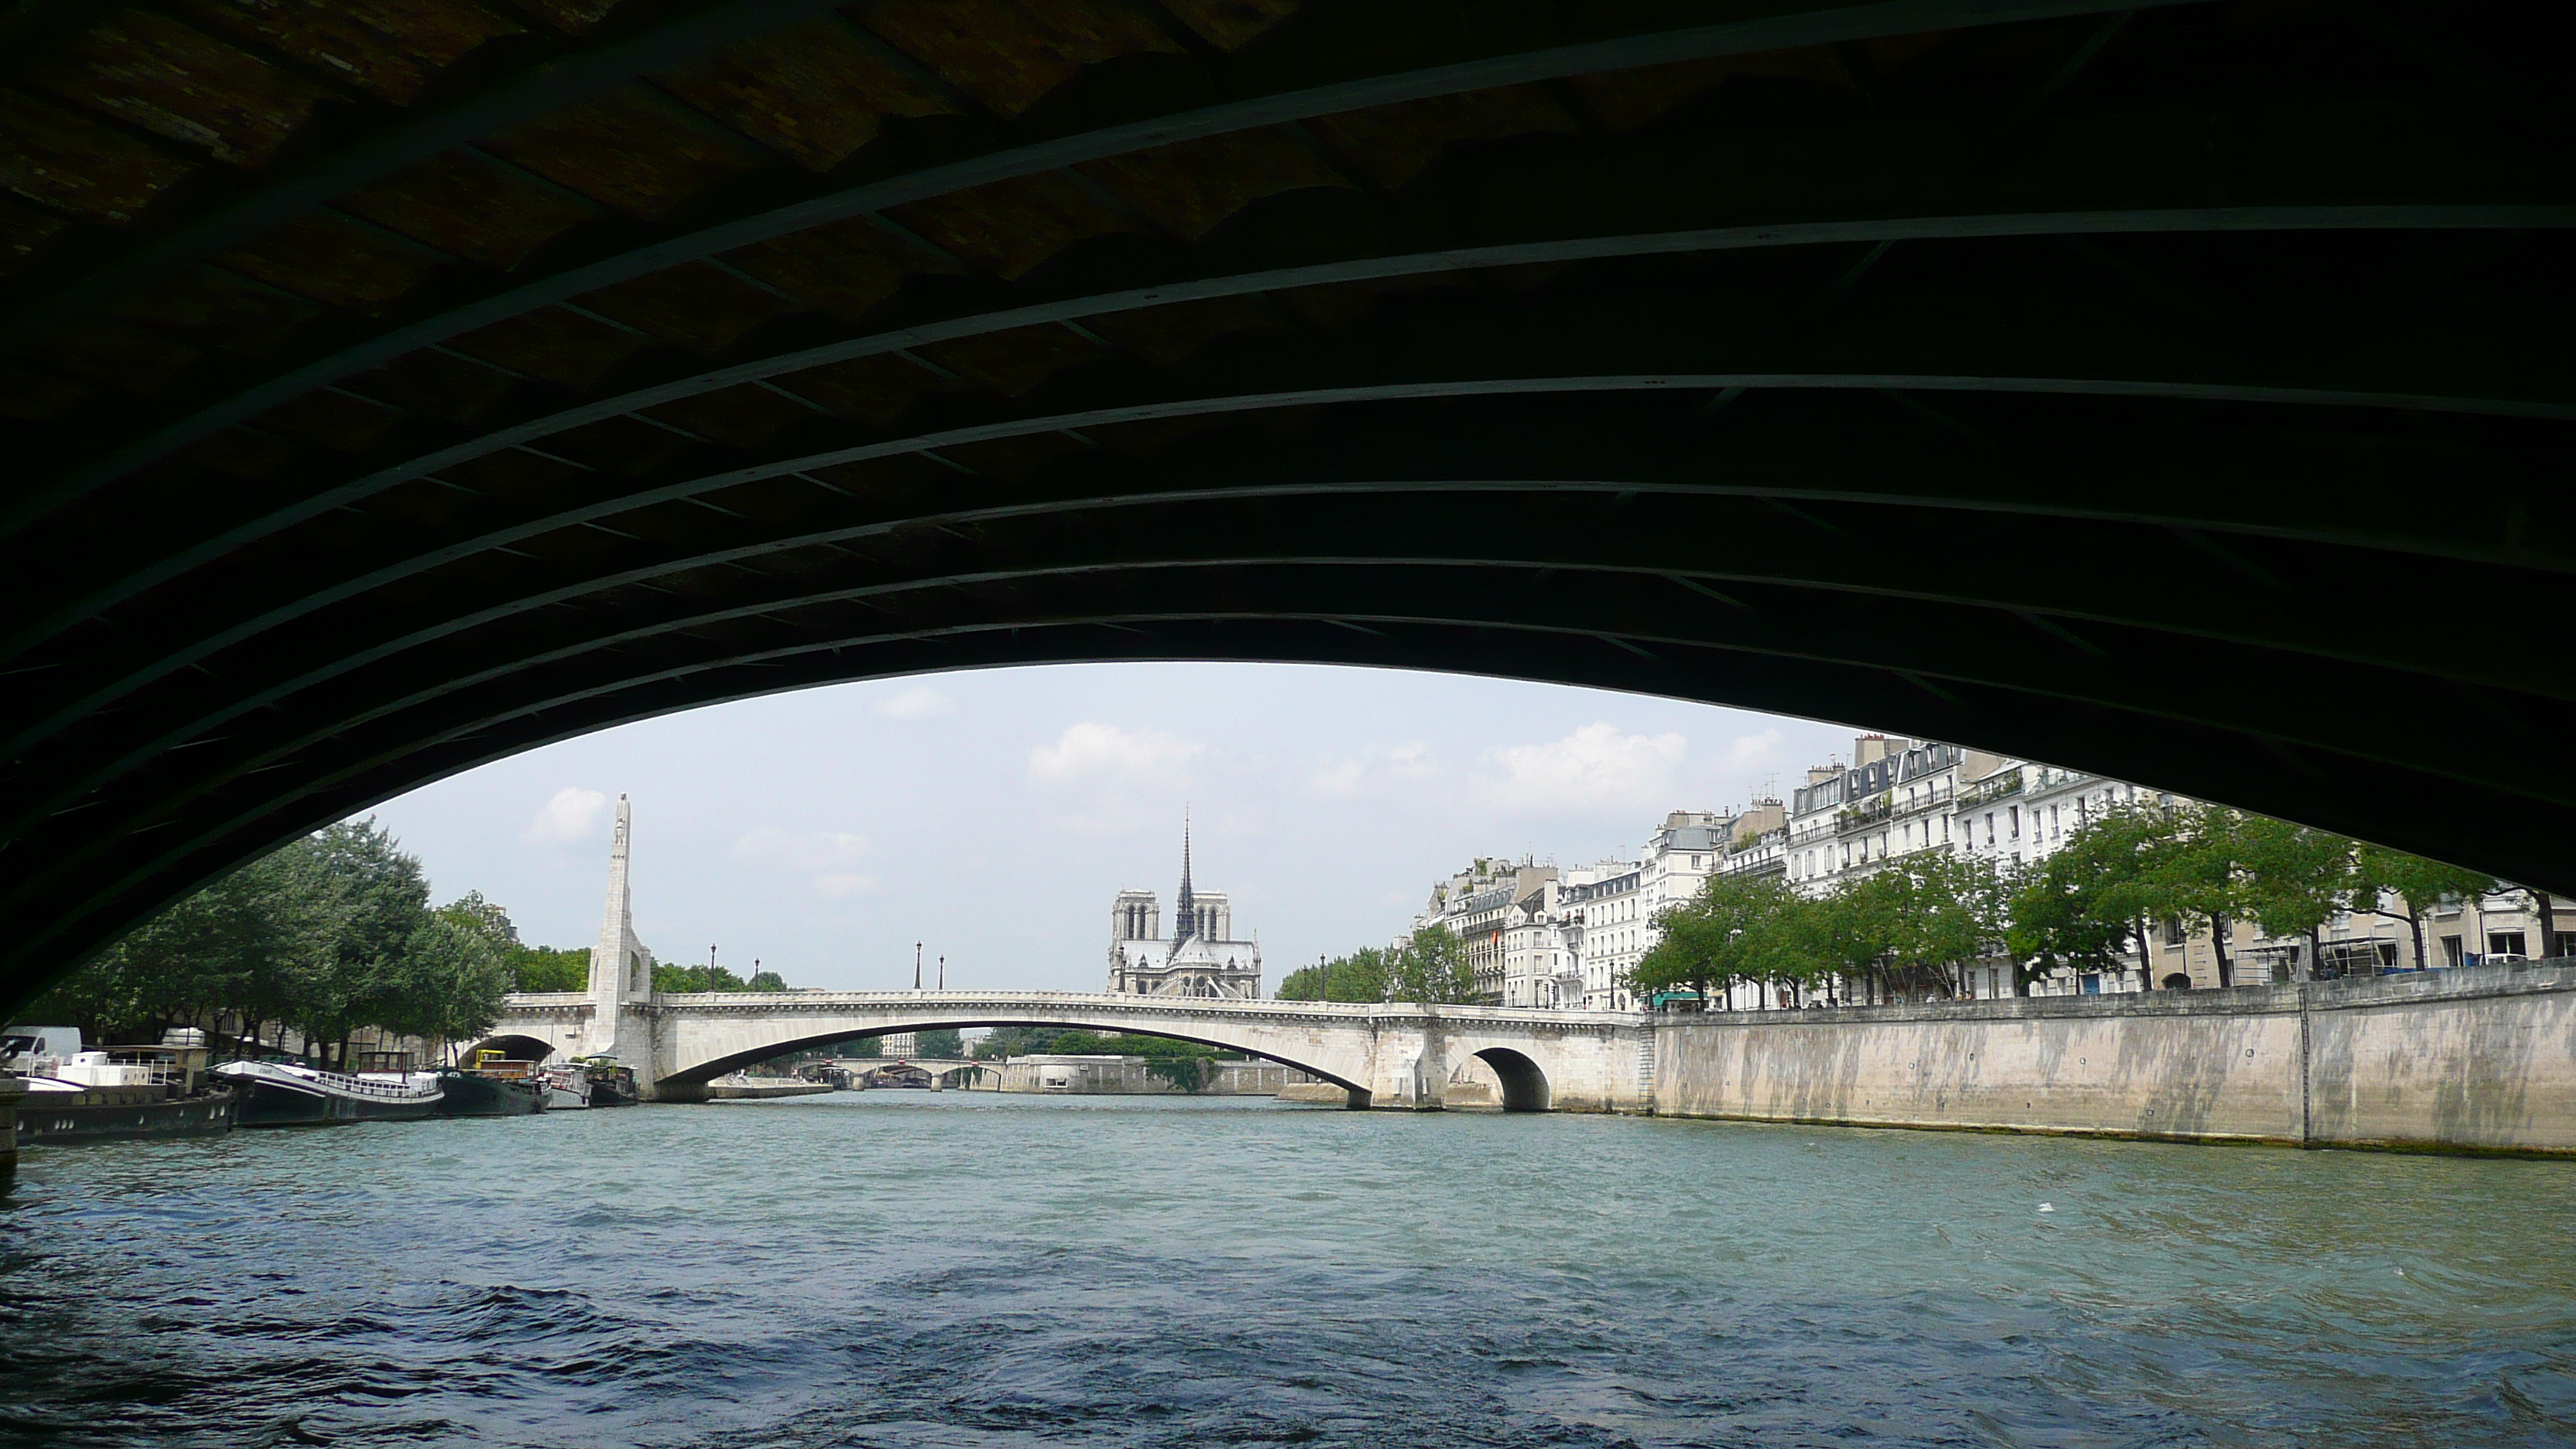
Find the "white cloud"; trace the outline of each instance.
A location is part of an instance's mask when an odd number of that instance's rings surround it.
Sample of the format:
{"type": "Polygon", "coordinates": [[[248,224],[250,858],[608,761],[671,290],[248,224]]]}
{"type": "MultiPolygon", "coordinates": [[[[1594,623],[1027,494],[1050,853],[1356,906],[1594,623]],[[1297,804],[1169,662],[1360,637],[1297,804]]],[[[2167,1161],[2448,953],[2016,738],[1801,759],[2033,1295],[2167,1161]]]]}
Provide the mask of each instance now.
{"type": "Polygon", "coordinates": [[[1688,753],[1687,739],[1676,731],[1650,736],[1623,733],[1610,723],[1585,725],[1562,739],[1548,743],[1501,747],[1487,752],[1486,762],[1494,773],[1485,783],[1487,796],[1501,808],[1547,812],[1579,811],[1608,807],[1653,809],[1667,802],[1676,770],[1688,753]]]}
{"type": "Polygon", "coordinates": [[[1031,749],[1028,762],[1029,777],[1042,784],[1068,786],[1088,780],[1123,781],[1139,783],[1180,783],[1192,759],[1206,752],[1206,746],[1159,730],[1128,731],[1109,724],[1085,721],[1067,728],[1054,744],[1031,749]]]}
{"type": "Polygon", "coordinates": [[[1305,783],[1310,794],[1326,798],[1350,799],[1383,794],[1395,785],[1433,778],[1443,772],[1427,743],[1412,741],[1392,746],[1373,748],[1363,754],[1310,772],[1305,783]]]}
{"type": "Polygon", "coordinates": [[[788,873],[810,875],[814,891],[825,898],[838,899],[875,892],[879,884],[877,876],[854,867],[874,849],[865,837],[850,832],[792,832],[765,826],[738,837],[731,850],[737,858],[757,866],[788,873]]]}
{"type": "Polygon", "coordinates": [[[917,685],[876,704],[873,711],[881,717],[903,721],[921,721],[944,718],[955,713],[956,706],[948,696],[928,685],[917,685]]]}
{"type": "Polygon", "coordinates": [[[589,837],[598,826],[608,801],[605,792],[566,787],[557,791],[537,813],[526,832],[530,841],[542,844],[567,844],[589,837]]]}
{"type": "Polygon", "coordinates": [[[1771,727],[1756,734],[1740,736],[1730,746],[1726,761],[1729,766],[1740,768],[1772,756],[1782,737],[1782,731],[1771,727]]]}

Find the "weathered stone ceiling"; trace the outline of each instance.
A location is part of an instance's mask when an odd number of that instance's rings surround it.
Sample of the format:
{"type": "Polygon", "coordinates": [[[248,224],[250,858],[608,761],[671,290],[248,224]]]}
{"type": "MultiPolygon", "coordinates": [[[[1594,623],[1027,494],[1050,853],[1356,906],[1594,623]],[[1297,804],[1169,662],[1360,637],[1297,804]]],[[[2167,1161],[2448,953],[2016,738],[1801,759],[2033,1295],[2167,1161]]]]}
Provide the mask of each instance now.
{"type": "Polygon", "coordinates": [[[171,895],[280,838],[445,772],[603,724],[744,694],[908,670],[1058,658],[1288,658],[1437,667],[1635,688],[1909,729],[2103,769],[2559,884],[2576,883],[2576,791],[2544,766],[2576,720],[2568,667],[2571,186],[2565,12],[2549,5],[1883,0],[1883,4],[1358,0],[172,0],[132,5],[21,0],[0,10],[0,593],[0,979],[35,982],[171,895]]]}

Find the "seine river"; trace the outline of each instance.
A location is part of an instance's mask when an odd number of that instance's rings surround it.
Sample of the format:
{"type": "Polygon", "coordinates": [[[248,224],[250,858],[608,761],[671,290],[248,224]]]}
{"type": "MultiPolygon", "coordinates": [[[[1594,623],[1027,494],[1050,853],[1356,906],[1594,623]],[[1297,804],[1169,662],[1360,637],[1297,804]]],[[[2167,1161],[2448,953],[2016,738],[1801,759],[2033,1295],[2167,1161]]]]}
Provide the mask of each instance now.
{"type": "Polygon", "coordinates": [[[2544,1445],[2576,1437],[2576,1165],[1558,1116],[1356,1114],[1243,1099],[1047,1098],[882,1092],[785,1101],[233,1134],[228,1140],[31,1151],[0,1217],[0,1437],[45,1444],[693,1446],[1382,1445],[2544,1445]]]}

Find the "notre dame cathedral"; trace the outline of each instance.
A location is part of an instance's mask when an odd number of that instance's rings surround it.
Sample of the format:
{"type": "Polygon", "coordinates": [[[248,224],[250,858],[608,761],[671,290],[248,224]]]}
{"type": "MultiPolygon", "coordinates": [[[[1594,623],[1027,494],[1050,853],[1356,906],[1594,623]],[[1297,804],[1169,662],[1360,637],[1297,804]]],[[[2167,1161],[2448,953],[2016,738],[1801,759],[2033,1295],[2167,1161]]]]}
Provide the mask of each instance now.
{"type": "Polygon", "coordinates": [[[1196,892],[1192,884],[1189,833],[1185,823],[1182,873],[1170,939],[1163,938],[1157,895],[1148,890],[1121,889],[1113,903],[1109,957],[1109,990],[1121,993],[1212,998],[1256,999],[1261,993],[1261,965],[1258,941],[1234,938],[1227,898],[1222,892],[1196,892]]]}

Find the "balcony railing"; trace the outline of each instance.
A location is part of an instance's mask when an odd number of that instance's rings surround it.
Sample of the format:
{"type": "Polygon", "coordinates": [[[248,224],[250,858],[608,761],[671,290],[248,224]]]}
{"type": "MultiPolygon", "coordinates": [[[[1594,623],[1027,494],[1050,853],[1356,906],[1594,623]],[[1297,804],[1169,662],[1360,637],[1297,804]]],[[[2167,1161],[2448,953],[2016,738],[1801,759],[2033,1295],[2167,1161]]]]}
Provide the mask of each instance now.
{"type": "Polygon", "coordinates": [[[1957,794],[1957,808],[1968,809],[2021,793],[2025,787],[2021,772],[2016,771],[1963,789],[1957,794]]]}

